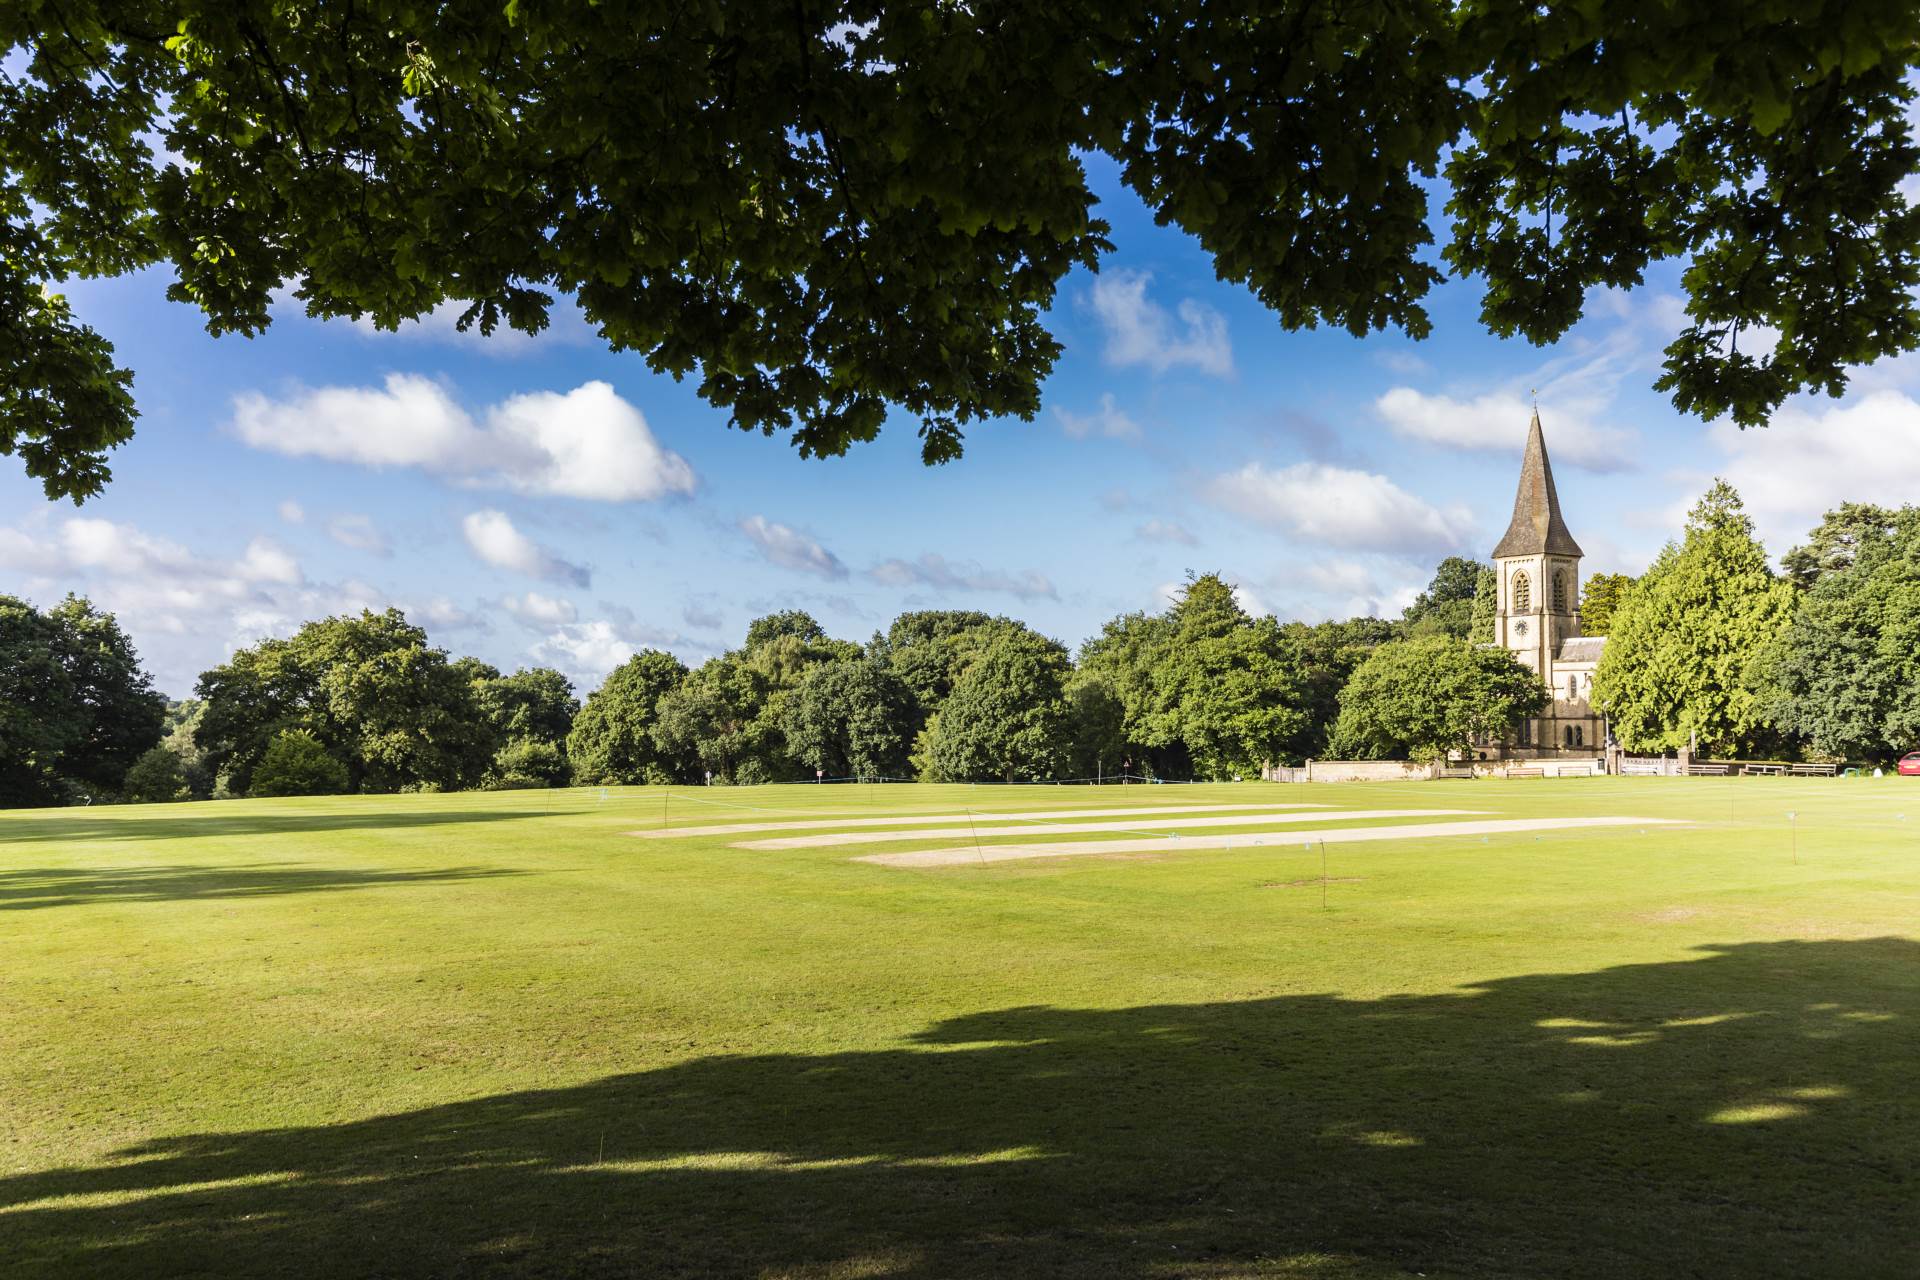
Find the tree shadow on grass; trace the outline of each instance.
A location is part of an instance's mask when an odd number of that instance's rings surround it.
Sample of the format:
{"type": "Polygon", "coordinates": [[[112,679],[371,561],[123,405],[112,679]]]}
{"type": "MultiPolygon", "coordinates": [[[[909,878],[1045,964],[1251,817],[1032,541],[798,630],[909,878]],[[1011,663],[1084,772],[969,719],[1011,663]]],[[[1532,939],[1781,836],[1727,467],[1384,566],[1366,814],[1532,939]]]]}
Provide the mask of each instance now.
{"type": "Polygon", "coordinates": [[[567,1088],[502,1095],[338,1125],[167,1138],[127,1151],[116,1165],[53,1169],[0,1179],[0,1252],[51,1272],[133,1275],[593,1275],[1134,1276],[1138,1275],[1911,1276],[1920,1218],[1920,1107],[1913,1099],[1920,1040],[1920,943],[1888,940],[1734,944],[1686,961],[1501,979],[1460,994],[1365,1001],[1321,995],[1101,1010],[1021,1007],[946,1020],[899,1048],[841,1053],[712,1057],[567,1088]]]}
{"type": "Polygon", "coordinates": [[[518,874],[512,870],[472,867],[402,870],[332,868],[285,862],[242,866],[165,865],[130,867],[26,868],[0,870],[0,912],[111,902],[137,902],[264,897],[290,894],[468,880],[518,874]]]}
{"type": "Polygon", "coordinates": [[[222,812],[230,802],[204,802],[191,808],[191,816],[152,816],[140,806],[114,806],[97,815],[81,811],[30,811],[34,816],[0,823],[0,845],[57,842],[106,842],[205,839],[253,835],[306,834],[355,830],[406,829],[459,824],[534,819],[545,816],[537,810],[432,810],[414,813],[390,811],[369,805],[338,812],[222,812]]]}

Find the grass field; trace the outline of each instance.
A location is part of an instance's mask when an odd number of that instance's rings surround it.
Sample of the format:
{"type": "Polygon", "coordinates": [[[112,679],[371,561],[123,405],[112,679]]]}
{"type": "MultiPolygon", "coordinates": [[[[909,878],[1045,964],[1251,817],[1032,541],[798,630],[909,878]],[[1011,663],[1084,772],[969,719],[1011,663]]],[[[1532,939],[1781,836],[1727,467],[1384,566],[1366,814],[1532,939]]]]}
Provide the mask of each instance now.
{"type": "Polygon", "coordinates": [[[1598,779],[1379,785],[1080,788],[852,787],[531,792],[0,813],[0,1274],[49,1275],[1320,1276],[1913,1276],[1920,1239],[1920,780],[1598,779]],[[1310,804],[1375,813],[1448,807],[1459,815],[1181,825],[1181,814],[1120,816],[1123,831],[1073,832],[988,814],[1187,805],[1310,804]],[[927,867],[853,860],[877,852],[1158,838],[1177,831],[1182,846],[927,867]],[[1355,827],[1588,816],[1686,820],[1350,843],[1305,843],[1355,827]],[[834,830],[901,833],[893,842],[736,848],[834,830]],[[661,828],[810,821],[828,826],[662,837],[661,828]],[[971,834],[924,837],[864,820],[917,814],[971,834]]]}

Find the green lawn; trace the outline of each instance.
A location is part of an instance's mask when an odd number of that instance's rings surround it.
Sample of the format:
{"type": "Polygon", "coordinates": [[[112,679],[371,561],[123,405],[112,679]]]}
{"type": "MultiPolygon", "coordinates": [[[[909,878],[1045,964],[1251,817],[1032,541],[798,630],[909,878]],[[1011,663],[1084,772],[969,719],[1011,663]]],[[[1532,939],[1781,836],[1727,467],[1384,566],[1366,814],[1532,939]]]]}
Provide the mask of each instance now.
{"type": "MultiPolygon", "coordinates": [[[[1920,781],[1599,779],[1379,785],[1081,788],[801,787],[346,798],[0,813],[0,1274],[151,1277],[183,1275],[1328,1276],[1913,1276],[1920,1239],[1920,781]],[[1185,803],[1473,809],[1487,816],[1630,815],[1698,823],[1327,846],[1327,884],[1308,828],[1223,850],[1091,856],[911,870],[849,860],[927,842],[747,851],[718,836],[642,840],[624,833],[672,824],[1185,803]]],[[[1140,818],[1142,833],[1177,830],[1177,818],[1140,818]]]]}

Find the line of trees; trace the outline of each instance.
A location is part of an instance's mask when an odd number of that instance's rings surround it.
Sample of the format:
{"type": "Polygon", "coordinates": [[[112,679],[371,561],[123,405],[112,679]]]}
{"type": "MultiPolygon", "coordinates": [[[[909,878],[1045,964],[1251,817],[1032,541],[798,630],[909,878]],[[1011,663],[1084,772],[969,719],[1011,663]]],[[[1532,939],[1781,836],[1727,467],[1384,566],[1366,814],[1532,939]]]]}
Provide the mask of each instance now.
{"type": "MultiPolygon", "coordinates": [[[[1405,616],[1308,625],[1248,616],[1219,574],[1193,575],[1168,609],[1117,616],[1075,654],[1015,619],[958,609],[904,613],[863,645],[831,637],[805,612],[787,611],[754,620],[740,646],[691,669],[667,652],[643,651],[617,668],[580,704],[562,673],[539,667],[505,674],[479,660],[449,656],[397,610],[324,619],[242,650],[198,678],[193,699],[169,705],[151,687],[111,618],[72,598],[46,616],[15,600],[8,616],[25,625],[104,628],[118,657],[113,696],[87,693],[60,707],[23,697],[9,700],[14,719],[45,719],[76,746],[58,758],[9,724],[0,745],[0,805],[539,786],[713,781],[733,784],[849,777],[1027,781],[1130,773],[1170,778],[1254,776],[1263,765],[1327,753],[1342,713],[1342,689],[1370,657],[1402,640],[1425,642],[1422,661],[1482,668],[1495,657],[1466,641],[1486,574],[1472,561],[1449,560],[1405,616]],[[85,707],[112,708],[120,736],[112,752],[88,747],[85,707]]],[[[1378,702],[1347,736],[1366,750],[1419,750],[1434,737],[1431,725],[1378,702]]],[[[1444,722],[1468,726],[1510,714],[1481,701],[1444,722]]],[[[8,654],[48,650],[37,633],[21,630],[8,654]]],[[[2,656],[13,679],[32,678],[33,663],[2,656]]]]}
{"type": "MultiPolygon", "coordinates": [[[[615,669],[581,704],[562,673],[542,667],[505,673],[475,658],[450,656],[396,610],[324,619],[242,650],[199,677],[193,699],[169,705],[154,689],[115,619],[74,596],[47,610],[0,596],[0,806],[262,795],[712,781],[737,784],[850,777],[1025,781],[1118,775],[1228,779],[1308,757],[1433,758],[1543,711],[1546,689],[1491,641],[1495,580],[1490,566],[1453,556],[1398,619],[1358,618],[1314,625],[1248,616],[1219,574],[1192,575],[1168,609],[1119,615],[1074,653],[1016,620],[977,611],[906,612],[863,645],[830,637],[810,615],[792,610],[754,620],[740,646],[691,669],[669,653],[646,650],[615,669]]],[[[1609,636],[1593,696],[1629,750],[1883,761],[1920,746],[1920,509],[1843,504],[1773,569],[1734,490],[1717,482],[1644,575],[1594,574],[1585,586],[1584,630],[1609,636]]]]}

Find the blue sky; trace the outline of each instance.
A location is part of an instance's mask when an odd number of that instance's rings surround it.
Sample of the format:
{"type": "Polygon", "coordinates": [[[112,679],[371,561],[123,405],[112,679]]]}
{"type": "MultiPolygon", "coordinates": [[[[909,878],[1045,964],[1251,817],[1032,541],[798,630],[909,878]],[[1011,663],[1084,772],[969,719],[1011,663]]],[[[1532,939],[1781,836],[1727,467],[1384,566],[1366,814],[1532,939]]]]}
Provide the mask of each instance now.
{"type": "Polygon", "coordinates": [[[1740,486],[1776,555],[1841,498],[1902,502],[1920,486],[1920,364],[1901,360],[1862,373],[1845,399],[1794,402],[1761,434],[1684,418],[1651,390],[1662,347],[1680,325],[1675,273],[1591,301],[1587,320],[1550,350],[1493,339],[1478,326],[1476,282],[1450,284],[1432,297],[1433,338],[1287,331],[1243,289],[1216,282],[1209,259],[1183,233],[1158,227],[1099,159],[1089,164],[1118,248],[1100,273],[1067,279],[1051,322],[1066,347],[1036,422],[975,425],[963,461],[926,469],[909,417],[842,459],[801,460],[785,441],[735,432],[684,383],[650,373],[640,356],[610,354],[572,314],[543,337],[459,335],[445,316],[392,335],[284,311],[260,339],[207,337],[196,311],[163,300],[164,275],[74,285],[68,296],[136,372],[141,430],[113,459],[115,481],[84,507],[48,502],[11,460],[0,460],[0,588],[45,603],[76,590],[120,614],[161,687],[176,695],[237,646],[333,612],[398,603],[445,647],[502,665],[555,664],[585,691],[634,648],[665,647],[692,663],[736,644],[750,618],[779,607],[807,608],[835,635],[862,640],[904,608],[963,607],[1009,613],[1074,646],[1118,612],[1159,607],[1188,569],[1224,571],[1254,610],[1304,619],[1399,611],[1447,553],[1486,556],[1509,512],[1531,388],[1536,389],[1568,521],[1587,552],[1586,571],[1641,569],[1715,473],[1740,486]]]}

